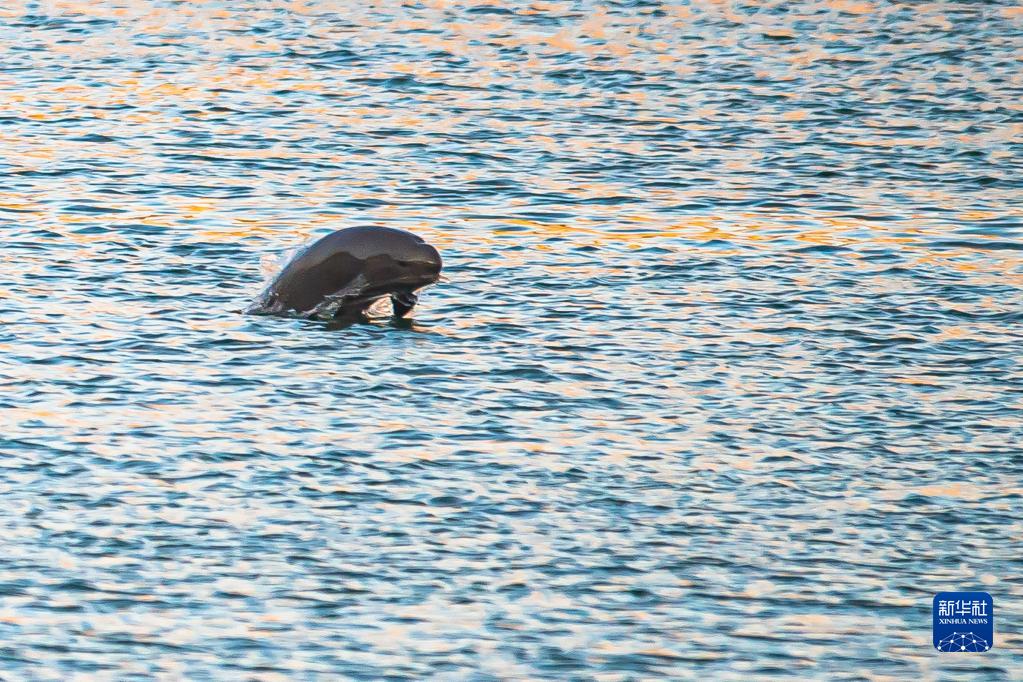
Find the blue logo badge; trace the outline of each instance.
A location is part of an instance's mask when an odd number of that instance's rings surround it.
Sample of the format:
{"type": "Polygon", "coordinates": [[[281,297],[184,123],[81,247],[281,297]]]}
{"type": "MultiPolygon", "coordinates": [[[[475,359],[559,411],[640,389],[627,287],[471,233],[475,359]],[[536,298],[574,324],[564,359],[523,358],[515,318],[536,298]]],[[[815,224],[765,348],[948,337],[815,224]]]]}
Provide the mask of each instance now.
{"type": "Polygon", "coordinates": [[[933,644],[939,652],[985,652],[993,647],[994,622],[993,601],[991,595],[985,592],[940,592],[933,598],[932,615],[933,621],[932,630],[933,644]]]}

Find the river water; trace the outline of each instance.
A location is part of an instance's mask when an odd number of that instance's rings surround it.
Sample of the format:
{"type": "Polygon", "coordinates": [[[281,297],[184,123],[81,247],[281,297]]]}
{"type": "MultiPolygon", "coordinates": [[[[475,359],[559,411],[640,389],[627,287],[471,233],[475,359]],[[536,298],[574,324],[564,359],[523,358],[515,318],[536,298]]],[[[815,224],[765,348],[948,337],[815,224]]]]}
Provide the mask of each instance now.
{"type": "Polygon", "coordinates": [[[993,2],[558,2],[12,1],[0,8],[0,222],[0,491],[0,677],[5,680],[646,679],[1010,680],[1023,671],[1023,427],[1023,6],[993,2]],[[381,224],[415,231],[442,251],[447,279],[424,293],[411,325],[380,321],[338,331],[318,322],[241,315],[285,253],[336,228],[381,224]],[[996,616],[994,649],[982,654],[938,654],[931,645],[931,599],[937,591],[988,590],[996,616]]]}

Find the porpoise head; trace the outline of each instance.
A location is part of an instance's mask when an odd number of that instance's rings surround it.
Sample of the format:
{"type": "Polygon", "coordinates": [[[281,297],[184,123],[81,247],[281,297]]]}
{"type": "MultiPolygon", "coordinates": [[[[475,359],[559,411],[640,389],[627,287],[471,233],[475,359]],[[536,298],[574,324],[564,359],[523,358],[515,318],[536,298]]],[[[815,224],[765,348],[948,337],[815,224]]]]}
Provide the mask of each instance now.
{"type": "Polygon", "coordinates": [[[417,302],[416,291],[437,281],[442,267],[442,259],[437,250],[416,235],[399,229],[379,227],[355,227],[340,230],[324,237],[300,253],[286,265],[264,294],[261,307],[262,312],[283,312],[292,311],[313,316],[325,314],[339,318],[360,315],[377,300],[390,296],[395,314],[405,316],[417,302]]]}
{"type": "Polygon", "coordinates": [[[438,281],[442,267],[442,260],[438,250],[414,234],[391,228],[370,228],[368,234],[360,240],[362,267],[362,278],[366,281],[365,295],[375,299],[386,295],[390,296],[395,314],[401,317],[411,311],[417,301],[416,291],[438,281]]]}

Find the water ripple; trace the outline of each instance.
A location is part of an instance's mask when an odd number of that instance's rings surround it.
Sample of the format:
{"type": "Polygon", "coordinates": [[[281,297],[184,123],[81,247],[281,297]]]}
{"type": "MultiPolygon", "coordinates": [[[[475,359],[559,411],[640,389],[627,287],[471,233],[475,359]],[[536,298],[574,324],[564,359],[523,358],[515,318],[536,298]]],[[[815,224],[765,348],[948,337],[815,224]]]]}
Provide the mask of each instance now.
{"type": "Polygon", "coordinates": [[[1023,376],[1023,153],[1022,10],[1005,2],[894,4],[839,0],[788,3],[384,2],[338,8],[319,2],[214,3],[15,1],[0,9],[3,55],[0,182],[0,349],[4,557],[0,564],[0,669],[5,679],[697,679],[1014,679],[1021,635],[1023,376]],[[425,292],[413,322],[364,324],[340,331],[318,322],[239,315],[281,256],[328,230],[368,223],[414,230],[442,250],[448,279],[425,292]],[[995,648],[980,657],[939,656],[929,645],[930,600],[935,591],[975,588],[993,593],[999,617],[995,648]]]}

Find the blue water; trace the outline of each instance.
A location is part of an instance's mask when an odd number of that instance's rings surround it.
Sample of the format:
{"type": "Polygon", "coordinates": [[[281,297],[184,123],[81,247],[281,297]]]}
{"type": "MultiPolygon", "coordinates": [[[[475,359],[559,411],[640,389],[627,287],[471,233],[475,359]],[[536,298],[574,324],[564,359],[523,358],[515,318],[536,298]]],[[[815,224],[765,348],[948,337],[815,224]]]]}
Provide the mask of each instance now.
{"type": "Polygon", "coordinates": [[[0,255],[0,677],[5,680],[657,679],[1020,680],[1023,639],[1023,367],[1023,8],[998,2],[591,3],[327,2],[14,2],[0,7],[0,217],[4,237],[0,255]],[[411,326],[382,321],[338,331],[318,322],[241,315],[287,252],[336,228],[380,224],[415,231],[442,250],[447,280],[425,291],[411,326]],[[983,654],[940,654],[931,647],[931,596],[955,589],[990,591],[995,603],[995,648],[983,654]]]}

